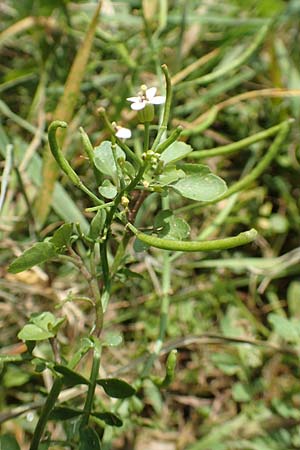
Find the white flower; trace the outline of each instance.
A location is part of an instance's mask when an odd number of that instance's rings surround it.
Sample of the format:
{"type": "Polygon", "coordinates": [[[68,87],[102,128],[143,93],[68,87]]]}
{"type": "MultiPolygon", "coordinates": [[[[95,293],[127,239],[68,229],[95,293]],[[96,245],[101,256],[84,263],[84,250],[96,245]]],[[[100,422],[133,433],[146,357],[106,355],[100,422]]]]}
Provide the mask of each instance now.
{"type": "Polygon", "coordinates": [[[116,131],[115,136],[121,139],[128,139],[130,138],[132,134],[130,129],[126,128],[116,125],[115,126],[116,131]]]}
{"type": "Polygon", "coordinates": [[[132,102],[131,107],[131,109],[139,111],[145,108],[147,104],[149,104],[156,105],[165,103],[165,97],[163,96],[156,96],[157,88],[155,87],[148,88],[144,85],[142,86],[141,87],[141,91],[139,92],[137,97],[130,97],[126,99],[131,102],[132,102]]]}

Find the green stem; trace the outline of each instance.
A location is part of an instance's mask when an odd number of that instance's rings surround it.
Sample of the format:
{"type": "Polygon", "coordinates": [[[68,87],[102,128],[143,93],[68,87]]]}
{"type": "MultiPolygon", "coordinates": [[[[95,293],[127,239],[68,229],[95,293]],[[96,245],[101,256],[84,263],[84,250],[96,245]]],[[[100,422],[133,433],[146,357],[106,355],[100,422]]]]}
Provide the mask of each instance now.
{"type": "Polygon", "coordinates": [[[48,129],[48,137],[50,149],[56,161],[60,167],[68,177],[74,185],[75,185],[84,192],[97,204],[102,204],[102,201],[87,188],[82,182],[79,177],[76,173],[72,168],[65,158],[57,142],[56,137],[56,132],[58,128],[67,128],[67,123],[62,121],[53,121],[50,125],[48,129]]]}
{"type": "Polygon", "coordinates": [[[34,432],[31,444],[29,450],[38,450],[39,445],[50,414],[55,405],[57,399],[60,393],[63,386],[63,382],[61,377],[55,378],[55,380],[49,393],[46,401],[43,407],[37,424],[34,432]]]}
{"type": "Polygon", "coordinates": [[[100,365],[101,353],[96,347],[94,350],[94,353],[93,361],[90,378],[90,382],[85,403],[84,408],[84,413],[82,418],[81,425],[83,427],[88,424],[90,415],[91,415],[96,386],[96,384],[99,372],[100,365]]]}
{"type": "Polygon", "coordinates": [[[150,123],[148,122],[144,122],[144,142],[143,149],[145,153],[148,149],[149,151],[149,146],[150,132],[149,134],[150,123]]]}
{"type": "Polygon", "coordinates": [[[96,167],[94,161],[94,149],[89,138],[89,137],[85,131],[81,126],[79,129],[83,146],[84,149],[89,159],[90,163],[93,168],[94,175],[98,185],[100,185],[102,180],[102,176],[98,169],[96,167]]]}
{"type": "Polygon", "coordinates": [[[107,128],[115,138],[117,143],[123,150],[126,154],[129,159],[133,162],[136,168],[138,168],[141,166],[141,162],[139,159],[131,149],[120,139],[116,136],[115,135],[116,132],[109,120],[106,113],[105,109],[102,107],[97,110],[97,111],[102,118],[107,128]]]}
{"type": "Polygon", "coordinates": [[[227,155],[234,153],[241,149],[259,141],[267,138],[272,136],[282,129],[283,124],[289,123],[290,119],[279,124],[268,129],[245,138],[237,142],[211,149],[207,149],[196,151],[194,151],[186,156],[195,159],[202,159],[216,156],[227,155]]]}
{"type": "Polygon", "coordinates": [[[94,247],[92,251],[91,249],[90,260],[90,267],[91,275],[90,286],[93,294],[93,298],[95,307],[96,318],[95,325],[95,333],[98,337],[101,333],[103,325],[103,309],[100,291],[99,289],[96,270],[95,260],[95,256],[94,247]]]}
{"type": "Polygon", "coordinates": [[[170,135],[170,136],[157,147],[156,152],[157,153],[161,153],[167,148],[174,142],[177,141],[177,140],[181,134],[183,129],[181,126],[178,126],[170,135]]]}
{"type": "Polygon", "coordinates": [[[165,77],[166,85],[166,100],[164,108],[164,112],[162,122],[160,126],[159,130],[152,146],[152,150],[156,150],[160,143],[160,141],[163,135],[167,129],[168,122],[170,114],[171,105],[172,97],[172,93],[171,78],[166,64],[161,65],[165,77]]]}
{"type": "MultiPolygon", "coordinates": [[[[147,361],[141,376],[146,378],[149,374],[154,363],[156,359],[159,355],[161,351],[165,338],[167,330],[168,325],[169,305],[170,300],[169,295],[171,284],[171,263],[170,256],[169,252],[165,252],[163,255],[162,288],[162,296],[160,310],[160,314],[159,333],[158,338],[155,344],[154,350],[147,361]]],[[[162,205],[163,209],[169,209],[169,197],[167,197],[162,199],[162,205]]]]}

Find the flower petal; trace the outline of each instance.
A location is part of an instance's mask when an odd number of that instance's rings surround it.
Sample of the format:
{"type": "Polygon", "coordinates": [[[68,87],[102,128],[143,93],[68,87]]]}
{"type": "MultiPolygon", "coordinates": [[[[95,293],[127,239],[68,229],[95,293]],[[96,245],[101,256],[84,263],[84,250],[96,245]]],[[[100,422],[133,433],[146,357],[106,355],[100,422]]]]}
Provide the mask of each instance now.
{"type": "Polygon", "coordinates": [[[115,135],[119,138],[125,139],[129,139],[131,136],[131,130],[123,127],[119,127],[115,135]]]}
{"type": "Polygon", "coordinates": [[[147,100],[149,100],[152,104],[152,100],[155,95],[157,91],[157,88],[155,87],[151,87],[146,90],[146,96],[147,100]]]}
{"type": "Polygon", "coordinates": [[[156,105],[165,103],[166,98],[163,96],[155,96],[155,98],[154,96],[150,102],[152,104],[156,104],[156,105]]]}
{"type": "Polygon", "coordinates": [[[137,102],[131,104],[131,109],[134,110],[141,110],[145,108],[146,104],[146,102],[144,101],[141,101],[137,102]]]}
{"type": "Polygon", "coordinates": [[[137,103],[141,101],[141,98],[139,97],[128,97],[130,98],[126,98],[126,100],[134,103],[137,103]]]}

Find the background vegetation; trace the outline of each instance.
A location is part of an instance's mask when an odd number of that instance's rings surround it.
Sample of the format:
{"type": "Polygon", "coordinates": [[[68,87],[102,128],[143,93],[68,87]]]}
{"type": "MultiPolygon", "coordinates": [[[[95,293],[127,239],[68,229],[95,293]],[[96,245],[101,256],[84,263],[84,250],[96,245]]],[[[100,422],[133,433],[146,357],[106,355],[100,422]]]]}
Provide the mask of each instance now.
{"type": "MultiPolygon", "coordinates": [[[[298,0],[252,0],[154,1],[104,1],[87,62],[80,88],[72,104],[62,100],[70,68],[97,6],[95,2],[59,0],[7,0],[1,3],[0,79],[0,161],[1,169],[0,222],[0,341],[2,354],[17,354],[24,350],[16,335],[32,313],[59,308],[67,320],[58,339],[66,357],[91,324],[89,304],[65,302],[70,291],[83,296],[86,287],[83,279],[68,266],[52,262],[16,275],[7,273],[7,265],[34,242],[44,238],[65,221],[78,221],[85,227],[84,209],[90,205],[86,197],[59,175],[52,197],[46,185],[53,166],[41,167],[46,150],[46,129],[56,112],[68,121],[70,131],[65,140],[66,155],[83,179],[89,180],[91,170],[83,154],[77,130],[82,125],[96,146],[108,136],[96,109],[104,105],[111,119],[135,131],[131,142],[139,153],[139,129],[135,114],[129,109],[126,97],[134,95],[141,84],[164,88],[160,67],[164,62],[168,65],[174,87],[171,117],[172,125],[182,124],[185,128],[184,140],[198,150],[229,144],[271,127],[290,117],[296,120],[279,154],[262,176],[247,189],[218,204],[204,207],[195,201],[189,208],[179,197],[170,198],[172,209],[182,215],[192,227],[191,236],[224,237],[254,226],[260,234],[255,243],[243,248],[210,255],[202,254],[174,255],[172,263],[171,300],[167,338],[154,370],[161,375],[165,357],[170,349],[177,348],[179,353],[175,380],[166,391],[160,391],[150,381],[122,414],[125,419],[123,428],[112,430],[105,444],[107,449],[216,450],[242,449],[269,450],[295,449],[300,447],[300,386],[299,353],[300,346],[299,213],[299,160],[300,77],[299,30],[300,5],[298,0]],[[201,133],[201,124],[211,120],[210,127],[201,133]]],[[[162,251],[137,252],[131,249],[126,268],[119,275],[106,318],[104,334],[119,331],[123,337],[123,344],[106,352],[102,370],[107,375],[119,374],[132,383],[148,348],[157,338],[161,292],[162,251]]],[[[37,419],[36,411],[51,383],[51,375],[38,373],[33,365],[10,363],[2,366],[0,396],[1,445],[14,445],[12,435],[26,450],[37,419]]],[[[205,162],[230,185],[249,172],[262,157],[271,142],[272,138],[255,143],[230,156],[206,158],[205,162]]],[[[138,218],[140,226],[150,226],[156,213],[156,202],[146,200],[138,218]]],[[[61,433],[61,425],[51,423],[53,435],[61,433]]],[[[80,389],[64,393],[80,400],[80,389]]],[[[38,349],[45,358],[49,350],[46,345],[38,349]]],[[[83,374],[89,371],[89,363],[81,369],[83,374]]],[[[71,426],[64,432],[72,434],[71,426]]]]}

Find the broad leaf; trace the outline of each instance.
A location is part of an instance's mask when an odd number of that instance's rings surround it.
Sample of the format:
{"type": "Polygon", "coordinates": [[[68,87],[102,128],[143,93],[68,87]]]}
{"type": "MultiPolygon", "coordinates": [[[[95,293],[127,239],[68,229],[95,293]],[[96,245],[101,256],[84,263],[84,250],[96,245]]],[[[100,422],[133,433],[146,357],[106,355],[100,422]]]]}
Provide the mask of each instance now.
{"type": "Polygon", "coordinates": [[[190,228],[186,221],[178,217],[174,216],[171,210],[162,210],[155,218],[154,223],[154,227],[158,229],[158,236],[167,238],[165,239],[184,240],[189,236],[190,232],[190,228]]]}
{"type": "Polygon", "coordinates": [[[27,250],[20,256],[12,262],[8,269],[9,273],[18,273],[23,271],[29,269],[34,266],[40,264],[53,258],[58,255],[58,250],[54,244],[50,242],[37,242],[34,246],[27,250]]]}
{"type": "MultiPolygon", "coordinates": [[[[112,149],[112,145],[110,141],[103,141],[100,145],[95,148],[94,153],[94,161],[96,166],[99,171],[105,175],[110,176],[114,178],[117,174],[117,170],[112,149]]],[[[125,154],[122,149],[118,146],[116,146],[116,155],[117,159],[121,158],[125,160],[125,154]]]]}
{"type": "Polygon", "coordinates": [[[215,175],[211,173],[204,173],[206,174],[189,175],[184,178],[179,180],[173,184],[169,186],[183,196],[183,197],[198,201],[207,202],[212,201],[216,199],[226,192],[227,188],[225,181],[215,175]]]}
{"type": "Polygon", "coordinates": [[[87,385],[89,385],[89,380],[85,378],[81,375],[77,373],[69,368],[65,366],[58,364],[54,366],[54,370],[59,373],[63,375],[63,379],[64,383],[65,384],[69,387],[82,384],[87,385]]]}
{"type": "Polygon", "coordinates": [[[193,151],[192,147],[184,142],[177,141],[172,144],[162,153],[160,158],[164,163],[166,165],[172,162],[174,162],[182,159],[187,155],[193,151]]]}
{"type": "Polygon", "coordinates": [[[123,424],[122,420],[116,415],[110,412],[93,412],[92,415],[93,416],[105,422],[107,425],[112,426],[121,427],[123,424]]]}
{"type": "Polygon", "coordinates": [[[22,329],[18,334],[19,339],[26,341],[34,341],[47,339],[52,338],[57,334],[58,330],[61,325],[65,320],[65,318],[56,318],[52,313],[48,312],[44,312],[40,314],[33,314],[30,319],[30,323],[25,325],[22,329]]]}
{"type": "Polygon", "coordinates": [[[80,416],[83,412],[83,411],[71,408],[65,407],[55,407],[51,412],[49,416],[50,421],[51,420],[56,420],[60,421],[67,420],[80,416]]]}
{"type": "Polygon", "coordinates": [[[103,388],[106,394],[114,398],[126,398],[131,396],[135,394],[135,389],[130,385],[126,382],[122,380],[114,378],[110,378],[106,379],[99,379],[97,380],[97,384],[101,385],[103,388]]]}
{"type": "Polygon", "coordinates": [[[105,179],[102,184],[98,189],[100,194],[105,198],[109,199],[113,199],[117,194],[117,190],[115,186],[110,182],[112,181],[105,179]]]}
{"type": "Polygon", "coordinates": [[[73,224],[71,223],[66,223],[61,226],[58,230],[56,230],[53,236],[50,240],[50,241],[59,251],[63,250],[66,246],[70,244],[73,228],[73,224]]]}
{"type": "Polygon", "coordinates": [[[88,426],[81,428],[79,432],[80,434],[80,441],[78,450],[101,450],[101,448],[100,441],[98,435],[94,429],[88,426]]]}

